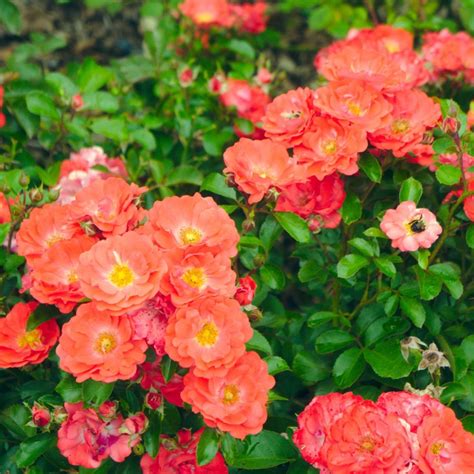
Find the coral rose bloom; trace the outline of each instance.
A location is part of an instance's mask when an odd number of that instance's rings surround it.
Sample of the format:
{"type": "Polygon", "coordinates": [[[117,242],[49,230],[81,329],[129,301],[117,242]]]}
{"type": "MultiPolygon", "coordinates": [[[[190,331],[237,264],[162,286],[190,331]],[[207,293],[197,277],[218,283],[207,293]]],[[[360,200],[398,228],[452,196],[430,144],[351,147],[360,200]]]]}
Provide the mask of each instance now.
{"type": "Polygon", "coordinates": [[[363,29],[354,32],[350,39],[355,38],[361,42],[372,44],[375,42],[388,53],[393,54],[408,50],[412,50],[414,38],[412,33],[400,28],[396,28],[390,25],[377,25],[376,27],[363,29]]]}
{"type": "Polygon", "coordinates": [[[68,240],[76,236],[84,235],[84,233],[77,224],[73,222],[70,206],[64,206],[56,204],[47,204],[39,208],[33,209],[29,217],[23,221],[16,235],[18,246],[18,253],[26,258],[29,265],[33,264],[51,247],[55,244],[60,241],[68,240]]]}
{"type": "Polygon", "coordinates": [[[178,362],[184,368],[195,367],[194,372],[195,376],[208,378],[218,376],[223,376],[227,371],[245,351],[245,343],[251,338],[253,333],[247,315],[241,311],[239,303],[235,299],[220,297],[199,300],[183,307],[179,308],[169,321],[166,332],[166,342],[165,349],[170,358],[178,362]]]}
{"type": "Polygon", "coordinates": [[[461,474],[472,474],[474,465],[474,436],[470,433],[466,431],[451,409],[446,407],[441,411],[425,418],[417,432],[417,436],[420,448],[418,452],[417,463],[423,473],[448,474],[458,473],[461,474]]]}
{"type": "Polygon", "coordinates": [[[94,244],[95,240],[86,236],[81,236],[65,241],[60,241],[52,248],[47,251],[34,265],[30,276],[32,284],[30,291],[31,295],[41,303],[56,305],[61,312],[66,313],[70,312],[78,302],[84,298],[78,279],[77,270],[80,255],[91,248],[94,244]]]}
{"type": "Polygon", "coordinates": [[[3,192],[0,192],[0,224],[11,222],[11,215],[10,210],[9,201],[3,192]]]}
{"type": "Polygon", "coordinates": [[[159,289],[161,279],[166,270],[166,266],[159,250],[153,244],[150,237],[133,232],[129,232],[121,236],[116,236],[96,243],[91,249],[80,256],[77,272],[81,288],[85,295],[96,303],[98,309],[116,315],[120,315],[140,308],[145,301],[155,296],[159,289]]]}
{"type": "Polygon", "coordinates": [[[421,142],[426,131],[436,126],[441,117],[440,105],[436,103],[422,91],[414,89],[410,91],[405,91],[394,94],[393,98],[389,99],[393,106],[390,123],[388,125],[369,134],[369,139],[372,145],[380,149],[388,149],[393,151],[395,156],[402,157],[416,145],[421,142]]]}
{"type": "Polygon", "coordinates": [[[166,437],[162,435],[158,456],[152,459],[147,453],[141,458],[140,463],[143,474],[155,474],[159,473],[166,474],[182,473],[205,474],[227,474],[228,470],[222,455],[218,452],[211,462],[203,466],[196,465],[196,449],[204,429],[202,428],[193,434],[188,430],[180,430],[177,434],[177,443],[171,441],[166,437]]]}
{"type": "Polygon", "coordinates": [[[234,26],[243,31],[253,34],[259,34],[266,30],[267,18],[266,14],[267,7],[266,3],[262,1],[258,1],[254,4],[250,3],[245,3],[241,5],[236,5],[230,4],[231,13],[234,19],[234,26]]]}
{"type": "Polygon", "coordinates": [[[435,215],[427,209],[421,208],[417,208],[413,201],[404,201],[395,209],[391,209],[387,210],[380,225],[381,230],[391,239],[393,248],[398,248],[402,251],[415,251],[419,248],[430,248],[433,243],[437,240],[442,231],[442,228],[436,219],[435,215]]]}
{"type": "Polygon", "coordinates": [[[274,378],[268,374],[267,364],[254,352],[247,352],[228,371],[226,375],[222,377],[205,378],[199,377],[193,372],[188,373],[184,379],[183,401],[191,405],[194,413],[201,413],[207,425],[230,433],[233,437],[241,439],[250,434],[255,434],[261,431],[267,418],[266,404],[268,399],[268,392],[275,384],[274,378]]]}
{"type": "Polygon", "coordinates": [[[129,184],[121,178],[112,178],[95,181],[90,185],[76,194],[76,199],[71,205],[72,213],[74,217],[85,222],[90,222],[106,237],[116,235],[120,235],[135,228],[138,224],[139,220],[143,217],[143,211],[139,209],[136,203],[140,195],[146,191],[146,187],[139,187],[134,184],[129,184]]]}
{"type": "Polygon", "coordinates": [[[205,28],[212,26],[230,27],[233,21],[227,0],[186,0],[178,6],[182,14],[190,18],[197,26],[205,28]]]}
{"type": "Polygon", "coordinates": [[[340,418],[345,410],[355,404],[363,402],[362,397],[354,395],[351,393],[342,394],[338,393],[332,393],[322,396],[316,396],[306,407],[303,412],[298,415],[298,429],[294,432],[293,441],[300,451],[304,459],[315,467],[321,469],[327,467],[326,462],[321,453],[321,449],[325,441],[326,437],[331,425],[340,418]]]}
{"type": "Polygon", "coordinates": [[[215,256],[211,252],[195,253],[188,251],[176,250],[165,255],[169,270],[165,275],[161,284],[161,292],[166,295],[170,295],[173,304],[177,306],[186,304],[198,298],[218,295],[223,296],[232,297],[235,292],[235,285],[236,275],[231,269],[231,261],[227,256],[219,254],[215,256]]]}
{"type": "Polygon", "coordinates": [[[335,118],[348,121],[358,125],[365,131],[370,132],[383,127],[389,124],[392,106],[383,96],[380,92],[363,82],[357,81],[344,80],[330,83],[326,86],[318,88],[315,92],[314,97],[314,103],[318,107],[325,113],[335,118]]]}
{"type": "Polygon", "coordinates": [[[270,140],[265,140],[255,141],[243,138],[231,147],[226,150],[224,154],[224,160],[227,167],[223,170],[227,174],[232,175],[236,183],[241,191],[249,195],[248,202],[251,204],[261,201],[267,192],[272,188],[277,188],[289,183],[293,178],[294,170],[294,166],[285,147],[279,143],[275,143],[270,140]]]}
{"type": "Polygon", "coordinates": [[[310,125],[312,119],[316,112],[316,108],[313,104],[313,91],[308,88],[297,88],[277,97],[267,106],[262,127],[265,131],[265,136],[284,145],[289,148],[301,143],[303,135],[310,125]]]}
{"type": "Polygon", "coordinates": [[[203,197],[197,193],[192,196],[169,197],[156,202],[148,214],[148,221],[143,230],[150,235],[158,246],[165,249],[185,248],[191,248],[196,251],[209,251],[216,255],[221,254],[231,257],[236,256],[239,236],[234,222],[224,210],[218,206],[211,197],[203,197]]]}
{"type": "Polygon", "coordinates": [[[59,335],[59,328],[56,321],[52,319],[41,324],[33,330],[27,331],[27,323],[31,313],[36,309],[38,303],[17,303],[5,317],[0,319],[0,368],[13,368],[22,367],[29,364],[38,364],[44,361],[48,356],[50,350],[57,342],[59,335]]]}
{"type": "Polygon", "coordinates": [[[411,448],[406,429],[399,421],[395,415],[387,414],[385,410],[376,406],[373,402],[365,401],[353,405],[346,409],[341,417],[332,423],[328,430],[326,440],[322,448],[329,472],[336,474],[358,473],[362,474],[373,473],[399,473],[411,460],[411,448]]]}
{"type": "Polygon", "coordinates": [[[358,158],[358,153],[364,151],[368,146],[365,130],[346,121],[338,121],[325,117],[314,118],[311,130],[304,134],[301,145],[294,148],[294,155],[299,164],[304,164],[308,176],[315,176],[320,180],[336,172],[348,175],[355,174],[358,170],[357,162],[358,158]]]}
{"type": "Polygon", "coordinates": [[[107,312],[100,311],[93,303],[87,303],[79,307],[75,316],[63,326],[62,332],[56,352],[60,360],[59,366],[63,370],[74,375],[79,383],[89,379],[109,383],[119,380],[129,380],[135,375],[138,365],[145,361],[146,342],[142,340],[135,340],[132,320],[129,316],[115,317],[107,312]]]}

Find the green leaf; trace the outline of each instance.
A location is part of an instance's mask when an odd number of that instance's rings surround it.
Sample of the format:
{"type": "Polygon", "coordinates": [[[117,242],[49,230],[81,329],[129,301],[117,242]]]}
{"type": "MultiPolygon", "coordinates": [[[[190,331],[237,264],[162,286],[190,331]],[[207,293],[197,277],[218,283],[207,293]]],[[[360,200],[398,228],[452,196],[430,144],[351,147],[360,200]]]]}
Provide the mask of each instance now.
{"type": "Polygon", "coordinates": [[[201,185],[201,191],[208,191],[213,193],[233,200],[237,200],[237,195],[235,189],[228,186],[225,180],[224,176],[218,173],[211,173],[205,177],[201,185]]]}
{"type": "Polygon", "coordinates": [[[306,385],[312,385],[315,383],[325,380],[330,374],[330,369],[325,361],[319,356],[313,352],[305,351],[299,351],[296,355],[293,361],[293,371],[302,381],[306,385]]]}
{"type": "Polygon", "coordinates": [[[444,136],[435,140],[432,145],[433,150],[438,154],[442,154],[447,153],[451,151],[455,151],[456,147],[456,146],[452,137],[448,136],[444,136]]]}
{"type": "Polygon", "coordinates": [[[55,434],[51,433],[43,433],[26,440],[21,443],[16,454],[16,463],[18,467],[25,468],[33,464],[39,457],[56,444],[57,438],[55,434]]]}
{"type": "Polygon", "coordinates": [[[198,445],[196,450],[196,454],[197,462],[198,466],[203,466],[209,464],[215,457],[218,451],[219,447],[219,436],[216,430],[206,427],[199,440],[198,445]]]}
{"type": "Polygon", "coordinates": [[[270,263],[266,263],[263,267],[260,268],[260,276],[265,284],[272,289],[277,290],[281,290],[285,287],[286,279],[285,275],[281,268],[275,265],[270,263]]]}
{"type": "Polygon", "coordinates": [[[470,224],[468,227],[466,234],[466,242],[469,248],[474,249],[474,224],[470,224]]]}
{"type": "Polygon", "coordinates": [[[114,383],[105,383],[92,380],[86,380],[82,385],[82,392],[84,401],[97,405],[100,405],[108,399],[112,393],[115,385],[114,383]]]}
{"type": "Polygon", "coordinates": [[[445,262],[443,263],[435,264],[429,267],[430,272],[437,276],[437,277],[441,279],[454,299],[459,299],[463,293],[464,290],[463,285],[460,279],[461,273],[459,267],[455,264],[451,262],[445,262]]]}
{"type": "Polygon", "coordinates": [[[163,377],[167,383],[173,376],[176,372],[178,368],[178,364],[167,356],[164,356],[160,365],[163,377]]]}
{"type": "Polygon", "coordinates": [[[421,299],[428,301],[433,299],[437,297],[441,291],[443,282],[438,276],[417,266],[414,269],[417,276],[420,291],[420,295],[421,299]]]}
{"type": "Polygon", "coordinates": [[[333,371],[333,376],[336,383],[340,388],[347,388],[353,385],[359,378],[365,369],[366,363],[361,349],[355,348],[356,347],[349,349],[339,355],[334,364],[333,371]]]}
{"type": "Polygon", "coordinates": [[[298,272],[298,279],[303,283],[305,283],[318,278],[321,274],[322,270],[321,266],[314,261],[310,260],[303,263],[303,264],[298,272]]]}
{"type": "Polygon", "coordinates": [[[92,92],[83,94],[84,105],[83,110],[94,110],[103,111],[108,113],[112,113],[116,112],[119,108],[119,103],[118,98],[108,92],[100,91],[92,92]]]}
{"type": "Polygon", "coordinates": [[[276,219],[285,231],[296,241],[301,243],[305,243],[309,242],[311,238],[311,234],[306,221],[297,215],[291,212],[275,212],[274,215],[276,219]]]}
{"type": "Polygon", "coordinates": [[[74,94],[78,93],[78,88],[70,78],[60,73],[54,72],[52,73],[48,73],[45,77],[45,81],[54,88],[57,94],[65,97],[70,100],[74,94]]]}
{"type": "Polygon", "coordinates": [[[379,228],[375,227],[371,227],[367,229],[362,233],[366,236],[368,237],[372,237],[379,238],[387,239],[387,237],[385,233],[379,228]]]}
{"type": "Polygon", "coordinates": [[[358,166],[362,169],[369,179],[374,182],[380,183],[382,178],[382,169],[378,159],[371,154],[367,153],[360,158],[358,162],[358,166]]]}
{"type": "Polygon", "coordinates": [[[418,251],[413,253],[416,255],[416,256],[419,267],[425,270],[427,269],[429,262],[429,258],[430,254],[429,250],[425,249],[419,249],[418,251]]]}
{"type": "Polygon", "coordinates": [[[38,116],[30,112],[27,107],[26,102],[22,101],[16,101],[12,102],[11,107],[12,112],[18,121],[21,126],[25,131],[28,137],[31,138],[37,133],[39,126],[40,120],[38,116]]]}
{"type": "Polygon", "coordinates": [[[34,91],[27,94],[26,99],[26,103],[28,110],[32,113],[36,115],[47,117],[57,121],[60,119],[60,114],[53,101],[50,96],[43,92],[39,91],[34,91]]]}
{"type": "Polygon", "coordinates": [[[238,469],[252,470],[267,469],[293,461],[298,456],[295,448],[289,440],[278,434],[270,431],[264,430],[257,435],[249,436],[243,441],[237,440],[228,435],[224,437],[222,445],[222,451],[228,465],[238,469]]]}
{"type": "Polygon", "coordinates": [[[384,311],[386,315],[390,317],[394,315],[398,308],[399,302],[400,297],[396,294],[394,294],[389,297],[385,302],[384,307],[384,311]]]}
{"type": "Polygon", "coordinates": [[[378,376],[386,378],[397,379],[405,377],[409,375],[413,369],[412,365],[405,361],[402,355],[399,341],[395,339],[387,341],[383,341],[377,344],[373,350],[365,349],[363,353],[366,361],[378,376]]]}
{"type": "Polygon", "coordinates": [[[423,306],[418,299],[413,298],[405,296],[401,296],[400,301],[400,306],[403,313],[407,315],[411,320],[416,327],[421,328],[426,320],[426,314],[425,310],[423,306]]]}
{"type": "Polygon", "coordinates": [[[222,156],[223,150],[226,144],[233,138],[234,134],[233,129],[225,130],[218,129],[220,130],[212,130],[208,132],[203,135],[203,147],[207,154],[214,157],[218,157],[222,156]]]}
{"type": "Polygon", "coordinates": [[[450,186],[456,184],[461,180],[462,174],[460,168],[455,166],[446,164],[439,166],[435,173],[437,179],[441,184],[450,185],[450,186]]]}
{"type": "Polygon", "coordinates": [[[417,205],[423,193],[423,188],[421,183],[413,178],[411,177],[403,181],[400,188],[399,197],[400,202],[409,201],[414,201],[417,205]]]}
{"type": "Polygon", "coordinates": [[[146,431],[143,436],[143,439],[146,452],[152,457],[155,458],[157,455],[159,450],[161,430],[162,424],[162,415],[157,411],[147,411],[148,427],[146,431]]]}
{"type": "Polygon", "coordinates": [[[259,236],[266,250],[269,251],[272,247],[275,242],[279,237],[283,231],[281,227],[272,215],[268,215],[262,225],[259,232],[259,236]]]}
{"type": "Polygon", "coordinates": [[[91,58],[87,58],[80,67],[77,76],[77,83],[82,93],[95,92],[108,82],[111,77],[111,74],[109,70],[99,65],[91,58]]]}
{"type": "Polygon", "coordinates": [[[27,326],[27,331],[31,331],[44,322],[52,319],[56,318],[61,315],[60,311],[55,306],[51,305],[45,305],[41,304],[31,313],[28,319],[27,326]]]}
{"type": "Polygon", "coordinates": [[[7,236],[8,236],[10,231],[11,225],[9,222],[4,223],[0,224],[0,246],[3,245],[6,240],[7,236]]]}
{"type": "Polygon", "coordinates": [[[60,394],[64,401],[70,403],[76,403],[82,399],[82,386],[76,382],[71,376],[67,375],[59,382],[55,389],[56,392],[60,394]]]}
{"type": "Polygon", "coordinates": [[[366,240],[358,237],[357,237],[348,241],[349,245],[357,250],[362,254],[368,257],[372,257],[376,255],[378,248],[366,240]]]}
{"type": "Polygon", "coordinates": [[[252,350],[260,352],[265,354],[272,355],[272,349],[267,339],[257,330],[253,329],[253,335],[251,339],[247,341],[246,346],[247,350],[252,350]]]}
{"type": "Polygon", "coordinates": [[[236,53],[241,56],[251,60],[255,59],[255,51],[253,47],[249,42],[242,40],[236,39],[234,38],[229,41],[227,45],[228,48],[236,53]]]}
{"type": "Polygon", "coordinates": [[[190,165],[183,165],[174,169],[169,175],[166,181],[167,185],[171,186],[179,184],[193,184],[199,187],[203,181],[203,176],[202,172],[195,167],[190,165]]]}
{"type": "Polygon", "coordinates": [[[474,434],[474,415],[470,415],[463,417],[461,420],[463,427],[465,430],[473,434],[474,434]]]}
{"type": "Polygon", "coordinates": [[[352,254],[348,254],[339,261],[337,265],[337,274],[339,278],[347,279],[352,277],[358,273],[361,269],[370,264],[370,262],[367,258],[360,255],[352,254]]]}
{"type": "Polygon", "coordinates": [[[310,316],[307,323],[310,328],[314,328],[326,323],[329,322],[337,320],[339,317],[339,315],[333,312],[327,311],[322,311],[314,313],[310,316]]]}
{"type": "Polygon", "coordinates": [[[315,342],[315,347],[317,352],[321,354],[325,354],[334,352],[343,348],[353,343],[355,338],[347,332],[338,329],[334,329],[325,332],[318,336],[315,342]]]}
{"type": "Polygon", "coordinates": [[[9,0],[0,0],[0,22],[5,26],[9,33],[18,33],[21,28],[21,16],[19,11],[15,4],[9,0]]]}
{"type": "Polygon", "coordinates": [[[290,368],[288,364],[282,357],[276,356],[272,356],[270,357],[266,357],[265,360],[267,362],[269,375],[270,374],[275,375],[282,372],[290,370],[290,368]]]}
{"type": "Polygon", "coordinates": [[[343,205],[341,209],[341,215],[343,220],[346,224],[350,224],[359,220],[362,214],[362,207],[361,203],[359,199],[355,194],[348,192],[344,201],[343,205]]]}
{"type": "Polygon", "coordinates": [[[378,269],[384,274],[390,278],[391,278],[395,277],[396,273],[396,268],[392,261],[389,258],[385,257],[379,257],[374,259],[374,262],[378,269]]]}

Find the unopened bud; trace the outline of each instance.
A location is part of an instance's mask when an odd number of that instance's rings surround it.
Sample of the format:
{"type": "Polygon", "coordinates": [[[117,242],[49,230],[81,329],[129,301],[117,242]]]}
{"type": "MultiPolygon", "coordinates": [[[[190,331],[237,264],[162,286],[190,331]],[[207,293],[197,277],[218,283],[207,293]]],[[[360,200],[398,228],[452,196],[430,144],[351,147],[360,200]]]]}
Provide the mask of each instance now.
{"type": "Polygon", "coordinates": [[[52,202],[56,201],[59,198],[60,194],[60,190],[58,189],[51,189],[49,192],[49,201],[52,202]]]}
{"type": "Polygon", "coordinates": [[[255,309],[250,310],[247,314],[250,321],[255,322],[260,321],[263,317],[263,313],[257,308],[253,308],[255,309]]]}
{"type": "Polygon", "coordinates": [[[253,262],[256,267],[260,267],[264,264],[266,260],[265,256],[261,254],[258,254],[254,257],[253,262]]]}
{"type": "Polygon", "coordinates": [[[51,420],[51,416],[49,411],[44,407],[35,403],[32,409],[32,421],[35,426],[39,427],[43,427],[49,424],[51,420]]]}
{"type": "Polygon", "coordinates": [[[76,94],[72,97],[71,102],[71,108],[77,111],[79,110],[84,106],[84,102],[83,98],[80,94],[76,94]]]}
{"type": "Polygon", "coordinates": [[[236,183],[233,174],[227,174],[225,178],[225,180],[226,184],[230,187],[236,187],[236,183]]]}
{"type": "Polygon", "coordinates": [[[162,402],[162,397],[160,393],[154,392],[148,392],[146,395],[145,402],[146,406],[152,410],[156,410],[161,406],[162,402]]]}
{"type": "Polygon", "coordinates": [[[29,192],[29,196],[32,202],[36,202],[34,203],[40,202],[43,198],[43,193],[37,188],[33,189],[32,188],[29,192]]]}
{"type": "Polygon", "coordinates": [[[19,180],[19,184],[23,187],[27,187],[30,182],[30,177],[23,173],[20,176],[19,180]]]}
{"type": "Polygon", "coordinates": [[[252,219],[245,219],[242,224],[242,228],[245,233],[249,232],[255,229],[255,221],[252,219]]]}
{"type": "Polygon", "coordinates": [[[143,443],[139,443],[132,448],[135,455],[140,456],[141,456],[144,454],[145,450],[143,443]]]}

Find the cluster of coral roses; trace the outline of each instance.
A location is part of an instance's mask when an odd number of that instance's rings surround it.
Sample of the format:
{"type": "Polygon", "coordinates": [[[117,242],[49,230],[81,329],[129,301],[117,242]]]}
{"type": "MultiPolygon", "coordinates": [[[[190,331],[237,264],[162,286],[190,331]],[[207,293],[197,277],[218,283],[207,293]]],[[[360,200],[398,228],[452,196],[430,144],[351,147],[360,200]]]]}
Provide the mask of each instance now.
{"type": "MultiPolygon", "coordinates": [[[[382,160],[387,153],[435,169],[437,165],[431,145],[433,128],[441,123],[440,105],[418,88],[431,78],[446,77],[447,71],[454,71],[441,63],[440,56],[446,41],[464,42],[464,50],[472,47],[473,41],[469,36],[453,35],[446,32],[429,34],[422,57],[413,48],[413,34],[384,24],[373,29],[362,30],[352,33],[348,39],[334,43],[317,54],[315,64],[320,74],[330,82],[315,90],[299,88],[277,97],[267,106],[263,100],[257,100],[259,114],[265,108],[260,125],[266,139],[260,140],[243,139],[225,152],[226,173],[231,176],[241,191],[247,194],[250,205],[259,202],[273,189],[279,191],[276,210],[293,212],[308,220],[311,228],[336,227],[340,220],[339,210],[345,199],[344,185],[340,175],[353,175],[358,172],[359,154],[367,150],[382,160]]],[[[242,117],[246,103],[236,94],[221,94],[221,100],[228,105],[227,95],[232,99],[242,117]]],[[[440,163],[458,163],[455,155],[440,156],[440,163]]],[[[464,165],[466,169],[474,160],[466,155],[464,165]]],[[[251,89],[247,96],[264,97],[251,89]]],[[[466,67],[461,73],[469,76],[472,71],[466,67]]],[[[264,138],[255,134],[252,138],[264,138]]],[[[247,117],[255,122],[253,115],[247,117]]]]}
{"type": "Polygon", "coordinates": [[[224,28],[229,28],[233,27],[238,30],[253,34],[257,34],[265,31],[267,20],[266,14],[267,4],[263,1],[258,1],[254,3],[231,4],[226,0],[186,0],[178,6],[182,14],[190,18],[197,27],[203,29],[207,29],[211,27],[224,28]]]}
{"type": "MultiPolygon", "coordinates": [[[[236,255],[239,235],[232,219],[211,199],[199,195],[167,198],[158,202],[148,211],[140,206],[140,196],[147,190],[104,172],[103,167],[115,167],[115,173],[121,174],[122,168],[115,161],[103,156],[100,149],[84,149],[63,165],[59,202],[35,208],[23,222],[17,234],[18,253],[26,258],[28,271],[23,281],[23,291],[28,291],[38,302],[54,305],[63,313],[76,312],[60,329],[54,318],[27,332],[27,321],[37,303],[17,304],[0,323],[0,351],[6,368],[42,362],[59,338],[57,350],[60,368],[82,382],[89,379],[109,383],[143,376],[142,387],[162,388],[163,383],[144,383],[147,376],[144,363],[148,347],[153,347],[158,363],[164,353],[191,371],[183,378],[184,388],[174,403],[188,402],[195,413],[201,413],[206,424],[241,438],[260,431],[266,419],[268,392],[274,383],[266,364],[255,352],[246,352],[245,343],[253,336],[248,317],[241,307],[250,304],[255,289],[248,277],[241,280],[241,286],[236,289],[236,276],[230,259],[236,255]],[[99,161],[101,166],[99,173],[90,165],[99,161]]],[[[99,425],[96,412],[72,405],[68,421],[76,417],[99,425]]],[[[94,434],[95,448],[102,445],[102,427],[98,431],[86,424],[82,429],[94,434]]],[[[74,455],[63,450],[73,464],[81,464],[74,455]]],[[[153,371],[156,364],[148,364],[153,371]]],[[[175,385],[183,386],[178,379],[175,385]]]]}
{"type": "Polygon", "coordinates": [[[413,474],[450,473],[471,473],[474,465],[474,436],[465,430],[453,411],[428,395],[421,396],[406,392],[386,392],[381,395],[376,403],[348,393],[344,394],[336,393],[315,397],[312,401],[298,417],[298,428],[295,433],[293,439],[305,460],[320,470],[321,474],[374,473],[383,472],[413,474]]]}

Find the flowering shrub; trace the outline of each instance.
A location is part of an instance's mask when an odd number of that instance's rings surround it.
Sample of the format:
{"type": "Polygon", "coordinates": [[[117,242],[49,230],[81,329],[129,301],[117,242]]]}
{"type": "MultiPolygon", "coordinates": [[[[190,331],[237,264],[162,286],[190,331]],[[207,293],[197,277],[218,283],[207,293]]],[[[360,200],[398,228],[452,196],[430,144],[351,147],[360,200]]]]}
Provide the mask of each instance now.
{"type": "MultiPolygon", "coordinates": [[[[0,472],[203,473],[265,472],[274,474],[345,473],[468,473],[474,471],[473,259],[474,239],[474,39],[450,20],[422,10],[426,22],[411,32],[410,22],[392,18],[395,6],[378,9],[341,5],[340,25],[332,24],[332,6],[312,10],[326,15],[327,26],[319,27],[312,12],[308,23],[340,39],[314,47],[312,83],[291,85],[276,51],[283,40],[271,22],[290,6],[216,0],[146,1],[139,7],[143,51],[101,64],[89,56],[58,68],[46,59],[63,45],[60,39],[33,36],[30,43],[10,48],[6,65],[0,69],[0,262],[1,268],[0,313],[0,472]],[[386,9],[390,24],[371,26],[386,9]],[[351,24],[347,18],[348,11],[361,15],[351,24]]],[[[0,18],[13,33],[19,29],[20,13],[10,0],[0,18]]]]}

